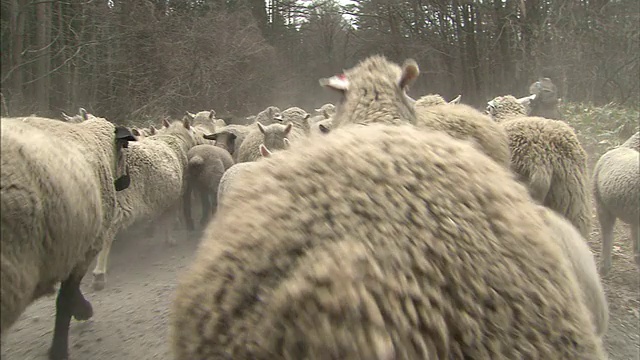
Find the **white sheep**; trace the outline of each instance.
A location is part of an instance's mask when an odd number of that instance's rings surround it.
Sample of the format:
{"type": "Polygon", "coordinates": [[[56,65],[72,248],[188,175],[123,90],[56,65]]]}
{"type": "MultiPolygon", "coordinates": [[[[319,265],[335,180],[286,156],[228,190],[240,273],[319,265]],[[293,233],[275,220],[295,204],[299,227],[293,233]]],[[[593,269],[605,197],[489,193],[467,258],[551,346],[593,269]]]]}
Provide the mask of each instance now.
{"type": "MultiPolygon", "coordinates": [[[[56,316],[52,345],[49,351],[49,360],[68,359],[68,338],[70,319],[85,320],[93,316],[93,308],[80,291],[80,283],[88,268],[101,247],[106,232],[116,214],[116,192],[126,189],[131,181],[125,165],[126,151],[121,149],[135,139],[129,130],[83,112],[79,123],[34,117],[18,118],[3,118],[0,122],[1,129],[0,172],[1,231],[0,292],[0,332],[3,336],[29,305],[40,297],[53,293],[56,283],[61,282],[56,304],[56,316]]],[[[139,180],[133,178],[132,185],[139,180]]]]}
{"type": "Polygon", "coordinates": [[[128,165],[132,178],[138,179],[132,186],[118,194],[118,216],[114,222],[99,254],[93,273],[93,290],[102,290],[106,283],[106,273],[111,246],[118,231],[127,228],[136,222],[148,219],[158,219],[156,223],[160,226],[165,242],[171,245],[175,245],[175,240],[171,233],[180,205],[185,188],[185,174],[187,166],[187,151],[198,144],[188,118],[174,122],[158,134],[143,139],[130,146],[128,160],[128,165]]]}
{"type": "MultiPolygon", "coordinates": [[[[257,122],[255,127],[246,137],[239,148],[236,162],[239,163],[254,161],[260,159],[259,145],[262,143],[272,151],[284,149],[286,144],[285,141],[289,141],[290,136],[294,134],[294,127],[292,123],[285,125],[275,123],[265,126],[259,122],[257,122]]],[[[304,135],[299,132],[296,132],[293,138],[298,138],[304,135]]]]}
{"type": "Polygon", "coordinates": [[[635,260],[636,265],[640,268],[640,161],[640,155],[638,148],[639,133],[637,131],[632,137],[619,147],[608,151],[600,157],[594,168],[593,181],[593,190],[602,239],[602,246],[600,272],[603,276],[607,275],[611,267],[611,252],[613,244],[613,233],[615,222],[619,219],[630,226],[635,260]]]}
{"type": "MultiPolygon", "coordinates": [[[[239,163],[233,165],[224,172],[219,182],[217,193],[217,204],[221,208],[222,200],[229,191],[232,188],[239,178],[242,178],[246,174],[250,172],[255,163],[256,162],[245,162],[239,163]]],[[[273,153],[263,144],[259,144],[259,151],[262,157],[270,157],[273,153]]],[[[286,149],[290,146],[289,142],[286,143],[286,149]]]]}
{"type": "Polygon", "coordinates": [[[413,104],[406,93],[407,87],[419,76],[419,69],[417,63],[411,59],[406,60],[402,67],[387,60],[384,56],[375,55],[362,60],[354,67],[341,74],[319,80],[320,85],[338,92],[342,95],[342,99],[332,119],[333,129],[349,124],[358,124],[365,125],[378,122],[398,125],[407,123],[416,124],[416,115],[413,104]]]}
{"type": "MultiPolygon", "coordinates": [[[[209,224],[194,262],[180,279],[170,317],[171,346],[175,359],[366,359],[516,359],[605,359],[602,343],[591,324],[590,316],[571,265],[554,239],[555,234],[523,188],[507,170],[465,142],[437,131],[424,132],[410,125],[387,125],[368,122],[368,126],[343,125],[319,140],[292,144],[291,149],[254,163],[253,171],[243,176],[223,201],[235,205],[227,207],[209,224]]],[[[385,114],[381,120],[402,118],[397,114],[385,114]]]]}
{"type": "Polygon", "coordinates": [[[419,107],[425,107],[438,105],[455,104],[459,104],[461,100],[461,94],[456,97],[449,102],[446,101],[441,95],[437,94],[429,94],[423,96],[416,100],[414,106],[419,107]]]}
{"type": "Polygon", "coordinates": [[[214,145],[203,144],[192,147],[187,153],[188,161],[186,176],[186,189],[183,195],[183,211],[187,229],[194,230],[193,221],[191,215],[191,195],[194,190],[200,199],[202,206],[202,214],[200,223],[203,227],[208,221],[210,216],[217,206],[217,195],[219,182],[226,170],[233,166],[234,162],[228,151],[214,145]]]}

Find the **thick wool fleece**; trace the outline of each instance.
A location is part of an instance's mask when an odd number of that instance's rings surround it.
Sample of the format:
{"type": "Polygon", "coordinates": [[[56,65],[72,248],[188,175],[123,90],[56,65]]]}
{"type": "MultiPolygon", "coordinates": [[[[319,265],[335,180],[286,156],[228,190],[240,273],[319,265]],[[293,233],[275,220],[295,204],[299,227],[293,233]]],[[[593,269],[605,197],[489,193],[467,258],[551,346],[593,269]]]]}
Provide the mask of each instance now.
{"type": "Polygon", "coordinates": [[[518,184],[508,171],[468,144],[438,132],[423,132],[411,126],[370,125],[343,128],[307,144],[292,144],[291,151],[274,153],[270,158],[254,163],[256,169],[239,180],[238,190],[231,190],[227,200],[235,206],[226,208],[208,227],[196,259],[180,280],[170,318],[174,359],[430,359],[601,359],[605,357],[569,263],[524,187],[518,184]]]}

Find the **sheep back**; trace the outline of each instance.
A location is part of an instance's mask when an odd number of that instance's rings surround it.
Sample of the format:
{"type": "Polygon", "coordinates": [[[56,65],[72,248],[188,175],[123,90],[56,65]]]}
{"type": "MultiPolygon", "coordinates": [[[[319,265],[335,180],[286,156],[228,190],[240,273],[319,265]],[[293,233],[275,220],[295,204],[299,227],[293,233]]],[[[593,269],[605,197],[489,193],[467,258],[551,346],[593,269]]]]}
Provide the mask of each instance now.
{"type": "Polygon", "coordinates": [[[640,181],[640,153],[630,148],[621,146],[604,153],[597,162],[594,169],[593,190],[597,208],[602,209],[629,224],[637,224],[640,220],[640,181]]]}
{"type": "Polygon", "coordinates": [[[564,254],[569,260],[574,273],[575,274],[585,302],[590,311],[595,330],[598,335],[603,336],[607,329],[609,316],[608,305],[594,257],[586,241],[572,224],[552,210],[541,207],[546,223],[552,230],[555,234],[554,238],[560,246],[564,254]]]}
{"type": "Polygon", "coordinates": [[[117,163],[120,158],[115,136],[116,126],[104,119],[91,116],[87,120],[77,123],[68,123],[50,119],[34,117],[20,118],[3,118],[1,122],[1,165],[1,217],[0,306],[0,331],[4,334],[31,302],[41,296],[51,293],[57,283],[67,279],[72,271],[86,269],[101,247],[105,229],[114,217],[116,206],[116,191],[114,184],[117,163]]]}
{"type": "Polygon", "coordinates": [[[291,151],[274,153],[270,158],[254,163],[254,170],[242,177],[224,201],[235,203],[209,224],[194,263],[180,279],[170,317],[172,350],[175,359],[264,359],[459,358],[604,359],[601,340],[595,335],[570,266],[526,192],[505,169],[467,144],[439,132],[424,132],[413,127],[371,124],[365,127],[344,127],[317,141],[301,144],[292,143],[291,151]]]}
{"type": "Polygon", "coordinates": [[[583,237],[588,238],[591,227],[591,198],[588,172],[587,167],[587,155],[580,143],[573,129],[565,122],[537,117],[521,117],[501,123],[508,136],[511,155],[511,168],[528,187],[533,199],[564,216],[577,228],[583,237]]]}
{"type": "Polygon", "coordinates": [[[195,187],[211,192],[218,187],[218,184],[224,172],[234,164],[233,160],[230,154],[224,149],[211,145],[196,145],[188,151],[187,155],[189,160],[188,167],[188,181],[192,182],[195,187]]]}
{"type": "Polygon", "coordinates": [[[471,107],[463,104],[448,104],[445,106],[420,106],[416,104],[417,126],[424,128],[443,131],[455,138],[463,140],[470,140],[477,144],[484,153],[508,168],[510,163],[510,153],[508,139],[506,132],[494,121],[489,116],[485,115],[471,107]]]}

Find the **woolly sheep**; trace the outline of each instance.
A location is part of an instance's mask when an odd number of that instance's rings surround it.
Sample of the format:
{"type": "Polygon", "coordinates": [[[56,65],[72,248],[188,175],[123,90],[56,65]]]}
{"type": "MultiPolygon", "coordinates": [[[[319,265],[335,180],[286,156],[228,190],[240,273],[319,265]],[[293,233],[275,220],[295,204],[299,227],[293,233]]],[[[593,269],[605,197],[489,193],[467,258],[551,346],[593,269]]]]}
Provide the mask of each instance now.
{"type": "Polygon", "coordinates": [[[92,285],[95,290],[102,290],[106,283],[106,273],[111,245],[118,231],[127,228],[136,222],[148,219],[158,219],[157,223],[160,227],[166,243],[174,246],[175,240],[171,234],[172,227],[176,218],[186,185],[184,180],[187,166],[187,152],[197,144],[188,117],[180,121],[175,121],[161,133],[145,138],[129,147],[128,165],[132,178],[138,179],[132,186],[118,194],[118,216],[105,240],[103,247],[98,256],[93,273],[93,281],[92,285]]]}
{"type": "Polygon", "coordinates": [[[68,337],[71,316],[81,321],[92,317],[93,309],[80,290],[80,282],[100,248],[106,231],[116,213],[116,192],[129,186],[130,178],[124,169],[127,143],[136,140],[128,129],[84,112],[83,117],[87,119],[78,123],[37,117],[15,118],[3,118],[1,122],[0,179],[1,224],[0,299],[0,334],[4,335],[29,305],[38,298],[53,293],[57,283],[61,282],[56,302],[56,317],[52,344],[49,350],[49,360],[68,359],[68,337]]]}
{"type": "Polygon", "coordinates": [[[310,128],[308,120],[311,116],[307,112],[300,108],[296,107],[292,107],[283,111],[281,114],[283,120],[282,124],[293,123],[293,128],[288,137],[292,140],[298,139],[306,137],[309,133],[310,128]]]}
{"type": "Polygon", "coordinates": [[[208,140],[215,140],[215,145],[228,151],[232,156],[235,162],[237,162],[237,157],[239,153],[239,149],[247,135],[251,132],[251,126],[245,125],[229,125],[218,129],[213,133],[204,135],[204,138],[208,140]]]}
{"type": "Polygon", "coordinates": [[[546,118],[559,120],[563,118],[558,108],[557,87],[549,78],[543,78],[533,83],[529,88],[530,94],[535,96],[530,100],[530,109],[528,113],[529,116],[537,116],[546,118]]]}
{"type": "MultiPolygon", "coordinates": [[[[225,194],[229,192],[229,189],[233,188],[237,182],[237,179],[244,177],[250,171],[256,162],[245,162],[235,164],[226,170],[219,182],[217,194],[217,203],[220,208],[222,205],[222,199],[225,198],[225,194]]],[[[272,153],[264,144],[260,144],[259,151],[262,157],[270,157],[272,153]]],[[[290,145],[288,142],[287,147],[290,145]]]]}
{"type": "Polygon", "coordinates": [[[342,99],[333,117],[333,127],[338,128],[345,125],[357,123],[365,125],[379,122],[398,125],[407,123],[415,124],[416,120],[415,111],[406,94],[406,88],[419,76],[419,67],[413,59],[407,59],[402,67],[387,60],[383,55],[375,55],[362,60],[354,67],[346,71],[342,74],[327,78],[320,79],[320,85],[337,91],[342,94],[342,99]]]}
{"type": "Polygon", "coordinates": [[[324,119],[332,117],[335,112],[335,107],[334,105],[330,103],[326,103],[319,108],[315,109],[315,111],[318,115],[322,115],[324,119]]]}
{"type": "Polygon", "coordinates": [[[277,124],[272,124],[265,126],[259,122],[256,123],[256,128],[247,135],[239,149],[236,163],[255,161],[260,159],[259,145],[262,143],[272,151],[277,150],[284,149],[285,145],[285,140],[292,134],[293,124],[289,122],[287,125],[277,124]]]}
{"type": "Polygon", "coordinates": [[[71,116],[68,115],[64,112],[62,112],[62,116],[64,121],[72,123],[79,123],[87,119],[88,118],[88,114],[86,110],[84,108],[80,107],[77,115],[71,116]]]}
{"type": "Polygon", "coordinates": [[[620,147],[610,150],[601,156],[595,165],[593,177],[593,193],[595,198],[598,221],[600,225],[602,240],[602,246],[600,272],[602,276],[607,275],[611,267],[611,251],[613,244],[613,233],[615,222],[619,219],[630,226],[636,265],[640,268],[640,200],[639,196],[640,190],[640,154],[637,149],[638,132],[620,147]]]}
{"type": "Polygon", "coordinates": [[[333,121],[330,117],[329,119],[325,119],[320,121],[318,121],[310,125],[310,134],[311,136],[318,135],[324,135],[328,134],[331,130],[333,126],[333,121]]]}
{"type": "Polygon", "coordinates": [[[497,123],[488,116],[465,104],[456,104],[452,103],[444,105],[426,105],[428,100],[422,101],[418,100],[415,106],[415,110],[417,115],[417,126],[426,129],[443,131],[455,138],[471,141],[478,145],[479,149],[492,158],[500,164],[508,168],[510,164],[510,153],[508,137],[504,129],[497,123]]]}
{"type": "Polygon", "coordinates": [[[460,103],[461,95],[459,95],[448,103],[441,95],[437,94],[429,94],[423,96],[417,100],[414,105],[416,107],[425,107],[438,105],[455,104],[460,103]]]}
{"type": "Polygon", "coordinates": [[[274,106],[270,106],[265,109],[256,115],[253,123],[259,122],[266,126],[275,123],[283,123],[283,118],[281,112],[279,108],[274,106]]]}
{"type": "Polygon", "coordinates": [[[202,208],[202,214],[200,223],[203,227],[208,221],[212,212],[216,210],[218,185],[224,172],[232,166],[234,162],[229,152],[219,147],[206,144],[193,146],[187,153],[188,160],[186,182],[186,189],[183,195],[183,210],[186,223],[187,229],[194,230],[194,226],[191,214],[191,193],[195,190],[201,200],[202,208]]]}
{"type": "Polygon", "coordinates": [[[408,125],[371,124],[367,126],[343,126],[318,141],[292,145],[291,151],[274,153],[271,158],[254,163],[254,170],[240,179],[224,201],[235,204],[221,212],[208,226],[195,260],[180,279],[170,314],[170,337],[174,359],[444,359],[448,358],[489,359],[605,359],[601,339],[596,335],[571,266],[523,186],[514,181],[509,172],[468,144],[438,132],[425,132],[408,125]]]}
{"type": "Polygon", "coordinates": [[[499,96],[495,98],[487,103],[486,113],[492,117],[497,122],[501,122],[518,117],[527,116],[528,112],[527,107],[531,100],[531,97],[516,98],[511,95],[507,95],[503,96],[499,96]]]}
{"type": "Polygon", "coordinates": [[[591,226],[591,198],[588,172],[587,167],[587,155],[572,127],[562,121],[536,117],[520,117],[500,123],[508,137],[511,156],[511,168],[528,187],[532,197],[541,204],[559,213],[570,221],[579,231],[584,238],[588,239],[591,226]]]}
{"type": "Polygon", "coordinates": [[[599,336],[603,336],[606,331],[608,323],[609,315],[608,305],[594,258],[586,239],[581,236],[575,227],[560,215],[556,213],[552,210],[541,206],[540,208],[544,216],[545,222],[552,230],[556,236],[553,237],[560,246],[564,254],[570,261],[571,266],[576,277],[587,307],[590,311],[595,330],[599,336]]]}

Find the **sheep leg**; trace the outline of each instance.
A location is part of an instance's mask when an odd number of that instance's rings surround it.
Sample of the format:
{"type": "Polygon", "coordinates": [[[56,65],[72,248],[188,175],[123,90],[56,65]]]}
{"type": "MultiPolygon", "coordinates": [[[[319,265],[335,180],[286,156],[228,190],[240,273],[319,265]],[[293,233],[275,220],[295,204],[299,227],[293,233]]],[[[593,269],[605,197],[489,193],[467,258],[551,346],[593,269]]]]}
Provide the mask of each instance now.
{"type": "Polygon", "coordinates": [[[165,241],[168,245],[173,246],[177,244],[177,243],[173,235],[172,237],[173,226],[175,223],[176,218],[175,215],[177,209],[179,209],[179,204],[177,204],[177,208],[173,206],[166,210],[158,219],[158,223],[161,228],[162,233],[165,239],[165,241]]]}
{"type": "Polygon", "coordinates": [[[611,254],[613,243],[613,231],[616,220],[615,216],[614,216],[600,206],[597,206],[597,213],[601,231],[602,242],[601,259],[600,272],[601,276],[606,276],[610,270],[612,261],[611,254]]]}
{"type": "Polygon", "coordinates": [[[189,231],[193,231],[195,227],[193,223],[191,211],[191,197],[192,187],[190,183],[187,183],[185,191],[183,195],[183,211],[185,223],[186,226],[189,231]]]}
{"type": "Polygon", "coordinates": [[[105,288],[106,280],[106,275],[108,260],[110,254],[110,250],[114,239],[117,228],[112,228],[106,235],[103,241],[103,246],[98,254],[95,269],[94,267],[93,274],[92,287],[95,291],[99,291],[105,288]]]}
{"type": "Polygon", "coordinates": [[[545,205],[545,199],[549,191],[551,184],[551,175],[543,168],[537,167],[532,173],[529,180],[529,192],[532,198],[541,204],[545,205]]]}
{"type": "Polygon", "coordinates": [[[52,344],[49,351],[49,360],[64,360],[68,359],[68,342],[70,321],[72,316],[85,320],[89,318],[93,315],[91,304],[85,299],[80,290],[80,284],[83,277],[83,272],[73,272],[68,278],[62,282],[56,302],[56,314],[54,332],[52,344]]]}
{"type": "Polygon", "coordinates": [[[202,227],[206,226],[206,225],[208,221],[212,210],[212,206],[211,202],[210,195],[207,191],[200,191],[200,195],[202,204],[202,214],[200,224],[202,227]]]}

